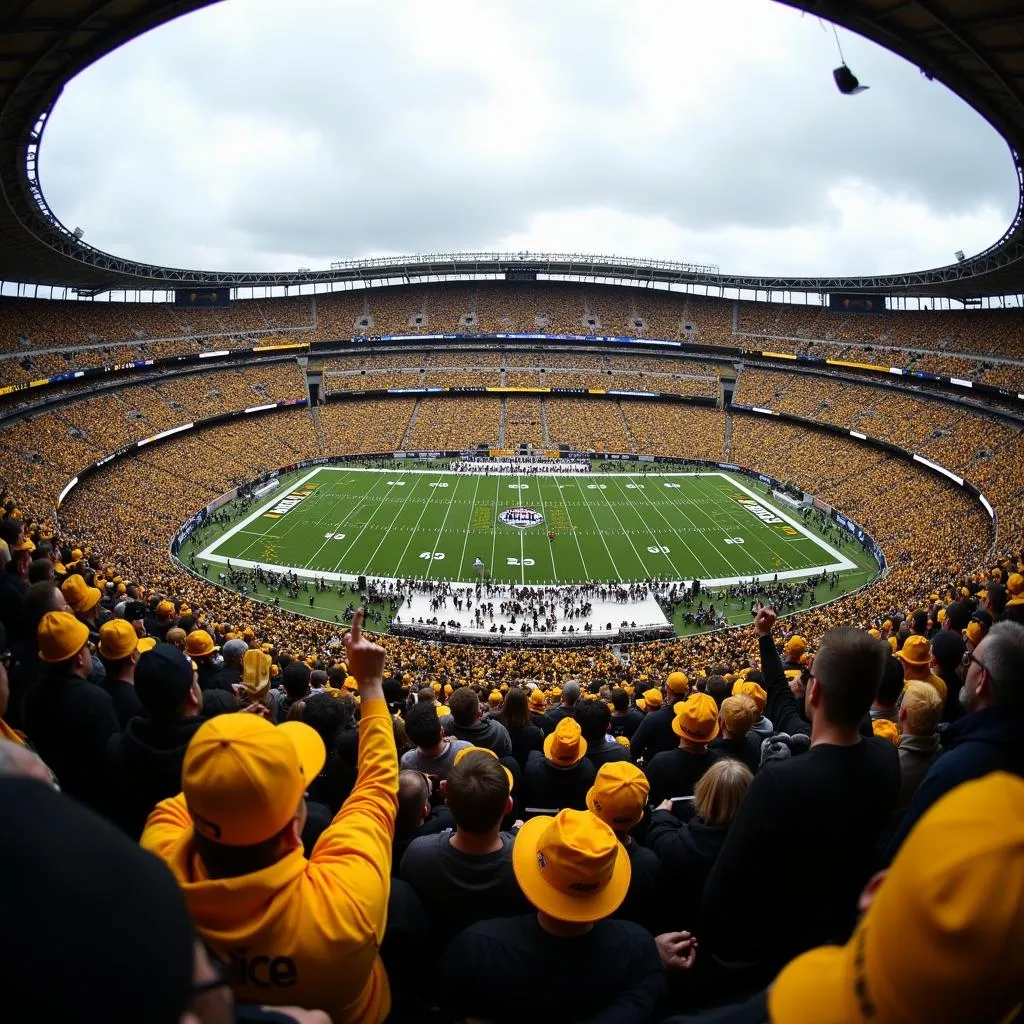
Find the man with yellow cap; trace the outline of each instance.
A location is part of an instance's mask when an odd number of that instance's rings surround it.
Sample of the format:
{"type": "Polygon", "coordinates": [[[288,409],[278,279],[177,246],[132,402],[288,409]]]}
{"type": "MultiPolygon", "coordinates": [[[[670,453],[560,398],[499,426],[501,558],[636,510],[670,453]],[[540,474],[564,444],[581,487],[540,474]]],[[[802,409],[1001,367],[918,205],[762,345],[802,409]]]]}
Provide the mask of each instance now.
{"type": "Polygon", "coordinates": [[[114,618],[104,623],[99,630],[99,641],[97,649],[105,670],[105,676],[101,685],[112,698],[120,727],[122,731],[131,719],[143,713],[143,707],[134,687],[134,673],[138,655],[137,651],[139,640],[134,628],[127,620],[114,618]]]}
{"type": "Polygon", "coordinates": [[[605,763],[598,771],[593,785],[587,795],[587,808],[612,828],[629,857],[631,869],[630,885],[626,897],[615,916],[638,924],[657,936],[672,923],[666,911],[666,888],[668,880],[660,862],[652,850],[636,841],[630,834],[643,818],[649,795],[649,785],[643,771],[628,761],[605,763]]]}
{"type": "Polygon", "coordinates": [[[650,785],[652,803],[657,804],[665,800],[684,801],[692,796],[694,788],[702,775],[720,756],[708,746],[719,735],[719,712],[714,700],[708,694],[697,691],[672,707],[676,710],[670,725],[677,740],[675,749],[657,754],[644,768],[650,785]]]}
{"type": "Polygon", "coordinates": [[[158,805],[146,825],[141,845],[165,859],[180,884],[199,937],[228,967],[228,979],[238,1000],[268,1005],[299,1005],[327,1012],[335,1024],[381,1024],[391,1009],[388,980],[378,952],[385,930],[390,882],[390,861],[397,801],[398,767],[393,728],[382,686],[385,651],[362,635],[363,609],[358,609],[345,639],[348,668],[360,683],[360,712],[357,779],[349,798],[318,841],[308,861],[300,838],[306,815],[305,793],[324,765],[326,752],[319,734],[302,722],[288,722],[276,727],[254,713],[223,714],[206,721],[191,740],[182,769],[183,793],[158,805]]]}
{"type": "MultiPolygon", "coordinates": [[[[814,658],[804,700],[810,720],[810,750],[762,766],[752,781],[703,890],[701,952],[726,962],[747,964],[747,982],[765,984],[793,955],[851,929],[857,894],[870,875],[878,842],[895,806],[900,782],[898,755],[890,741],[860,734],[861,720],[867,715],[881,680],[887,654],[886,645],[863,631],[841,626],[824,634],[814,658]],[[766,880],[792,877],[796,870],[805,896],[799,914],[778,914],[776,905],[763,899],[766,880]]],[[[806,727],[793,698],[771,633],[776,619],[774,610],[761,607],[754,618],[767,697],[766,714],[787,734],[803,734],[806,727]]]]}
{"type": "Polygon", "coordinates": [[[522,801],[524,817],[542,813],[552,813],[567,807],[586,810],[586,795],[595,778],[596,768],[586,756],[588,745],[582,734],[579,723],[572,717],[563,717],[543,742],[543,756],[530,759],[523,774],[522,801]]]}
{"type": "Polygon", "coordinates": [[[672,750],[678,746],[678,737],[672,728],[675,714],[675,706],[686,699],[689,694],[689,680],[683,672],[671,672],[664,687],[661,707],[653,711],[649,710],[631,738],[630,750],[633,760],[648,763],[660,752],[672,750]]]}
{"type": "Polygon", "coordinates": [[[45,671],[26,693],[24,704],[24,725],[30,742],[56,775],[63,791],[102,812],[107,813],[109,802],[106,747],[111,736],[120,731],[112,697],[88,680],[92,667],[92,653],[89,646],[89,629],[70,612],[46,612],[37,629],[38,656],[45,671]]]}
{"type": "Polygon", "coordinates": [[[442,962],[441,997],[446,1010],[457,1020],[477,1019],[499,1024],[553,1018],[556,1011],[565,1019],[640,1022],[652,1021],[665,992],[664,974],[652,935],[632,922],[610,918],[622,904],[630,885],[629,856],[610,826],[589,811],[566,809],[553,816],[537,817],[525,823],[513,846],[513,866],[518,884],[536,913],[472,924],[451,944],[442,962]]]}

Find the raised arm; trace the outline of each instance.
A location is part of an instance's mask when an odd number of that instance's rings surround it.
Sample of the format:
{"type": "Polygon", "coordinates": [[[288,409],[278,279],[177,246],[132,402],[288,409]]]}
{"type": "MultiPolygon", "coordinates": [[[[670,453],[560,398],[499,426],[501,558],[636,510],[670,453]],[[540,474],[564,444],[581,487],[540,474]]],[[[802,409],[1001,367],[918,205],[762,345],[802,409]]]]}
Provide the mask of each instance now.
{"type": "Polygon", "coordinates": [[[363,612],[361,608],[355,614],[351,632],[345,638],[348,667],[359,686],[360,705],[359,744],[356,781],[351,793],[334,819],[315,845],[310,858],[311,869],[324,871],[339,883],[346,899],[361,905],[379,943],[383,940],[391,878],[390,871],[397,801],[398,763],[392,723],[382,689],[382,680],[385,651],[362,635],[363,612]]]}
{"type": "Polygon", "coordinates": [[[758,637],[761,666],[767,697],[765,715],[771,721],[776,732],[782,732],[790,734],[810,734],[810,725],[803,717],[789,688],[781,660],[772,635],[772,630],[777,618],[775,610],[762,605],[756,614],[754,625],[758,637]]]}

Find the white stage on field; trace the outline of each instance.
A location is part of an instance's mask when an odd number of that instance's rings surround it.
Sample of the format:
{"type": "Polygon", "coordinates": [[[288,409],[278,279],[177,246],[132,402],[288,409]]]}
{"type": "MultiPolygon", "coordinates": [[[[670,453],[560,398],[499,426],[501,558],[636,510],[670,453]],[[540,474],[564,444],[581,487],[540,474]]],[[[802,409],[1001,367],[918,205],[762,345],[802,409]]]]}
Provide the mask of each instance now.
{"type": "MultiPolygon", "coordinates": [[[[666,627],[670,623],[652,593],[643,599],[626,601],[602,600],[599,595],[588,598],[593,610],[588,617],[563,618],[559,607],[555,629],[533,631],[531,636],[556,638],[588,636],[602,638],[615,635],[625,625],[630,628],[666,627]],[[583,630],[588,621],[592,627],[589,634],[583,630]],[[573,634],[568,633],[568,625],[573,626],[573,634]]],[[[458,622],[458,627],[448,625],[448,635],[460,634],[475,637],[494,637],[497,642],[503,634],[491,632],[491,626],[506,627],[505,640],[519,635],[524,621],[533,629],[532,614],[520,615],[513,626],[510,616],[501,614],[499,604],[507,598],[507,587],[503,587],[502,597],[482,598],[494,604],[494,618],[485,616],[485,627],[481,629],[476,623],[475,614],[477,603],[474,598],[473,608],[458,610],[450,596],[445,605],[434,611],[431,606],[432,594],[416,593],[406,599],[395,617],[404,625],[426,624],[437,618],[438,625],[458,622]]],[[[546,589],[539,587],[516,587],[517,591],[546,589]]]]}

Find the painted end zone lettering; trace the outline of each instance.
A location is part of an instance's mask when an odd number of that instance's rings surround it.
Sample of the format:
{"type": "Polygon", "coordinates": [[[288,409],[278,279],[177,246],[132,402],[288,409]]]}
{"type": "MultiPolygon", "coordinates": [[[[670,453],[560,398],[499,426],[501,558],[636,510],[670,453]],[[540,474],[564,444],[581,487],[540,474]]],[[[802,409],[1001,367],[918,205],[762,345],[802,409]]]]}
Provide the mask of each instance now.
{"type": "Polygon", "coordinates": [[[309,487],[301,491],[295,491],[291,492],[264,514],[267,518],[278,518],[290,511],[295,507],[306,497],[312,493],[313,488],[309,487]]]}
{"type": "Polygon", "coordinates": [[[743,506],[762,522],[769,525],[777,525],[786,533],[790,535],[797,535],[797,531],[787,525],[778,515],[754,501],[748,498],[739,498],[738,501],[743,506]]]}

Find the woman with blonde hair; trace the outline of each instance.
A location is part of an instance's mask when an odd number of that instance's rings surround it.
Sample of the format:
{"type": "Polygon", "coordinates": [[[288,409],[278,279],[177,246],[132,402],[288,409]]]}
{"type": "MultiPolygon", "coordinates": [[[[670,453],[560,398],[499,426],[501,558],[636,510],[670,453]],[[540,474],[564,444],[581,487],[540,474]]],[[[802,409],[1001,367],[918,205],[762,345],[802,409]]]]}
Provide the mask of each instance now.
{"type": "Polygon", "coordinates": [[[731,758],[722,758],[711,765],[697,783],[692,800],[693,816],[687,821],[680,820],[675,811],[691,801],[675,802],[667,800],[660,804],[651,817],[647,843],[673,878],[669,889],[676,901],[678,927],[692,931],[699,929],[699,913],[703,886],[725,842],[730,827],[745,797],[753,775],[746,765],[731,758]]]}

